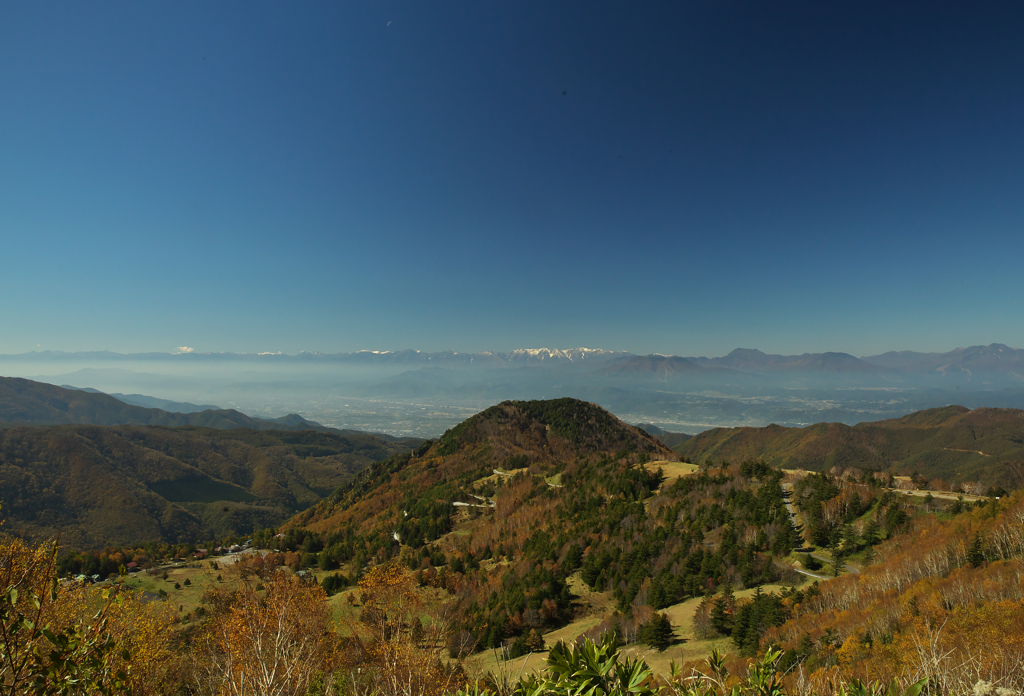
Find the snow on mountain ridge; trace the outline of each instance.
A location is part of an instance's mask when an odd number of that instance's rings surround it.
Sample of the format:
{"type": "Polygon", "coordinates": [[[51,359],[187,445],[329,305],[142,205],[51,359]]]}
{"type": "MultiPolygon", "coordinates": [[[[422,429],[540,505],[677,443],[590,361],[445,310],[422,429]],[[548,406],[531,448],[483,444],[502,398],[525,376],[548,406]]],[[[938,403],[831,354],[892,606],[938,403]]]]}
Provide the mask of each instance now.
{"type": "Polygon", "coordinates": [[[562,359],[571,361],[584,360],[589,356],[600,356],[613,354],[614,352],[601,349],[591,349],[583,347],[564,349],[534,348],[513,349],[504,355],[508,361],[526,358],[553,359],[562,359]]]}

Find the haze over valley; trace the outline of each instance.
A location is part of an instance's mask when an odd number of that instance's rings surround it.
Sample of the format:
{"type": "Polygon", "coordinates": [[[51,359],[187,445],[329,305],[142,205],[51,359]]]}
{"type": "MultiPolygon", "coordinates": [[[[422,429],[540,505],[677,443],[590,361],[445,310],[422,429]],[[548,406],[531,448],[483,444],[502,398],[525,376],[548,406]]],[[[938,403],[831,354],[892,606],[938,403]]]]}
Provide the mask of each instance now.
{"type": "Polygon", "coordinates": [[[781,425],[802,426],[818,422],[856,423],[899,417],[915,411],[949,405],[1024,408],[1024,350],[993,343],[940,353],[893,352],[859,358],[841,352],[782,356],[741,348],[719,358],[640,355],[596,349],[536,349],[478,353],[398,351],[325,354],[146,353],[140,354],[50,352],[0,356],[0,372],[63,386],[95,389],[164,410],[202,410],[199,404],[234,409],[254,417],[272,419],[295,413],[329,427],[425,438],[433,437],[498,401],[541,399],[570,396],[598,404],[630,423],[650,423],[669,431],[695,433],[714,427],[781,425]]]}

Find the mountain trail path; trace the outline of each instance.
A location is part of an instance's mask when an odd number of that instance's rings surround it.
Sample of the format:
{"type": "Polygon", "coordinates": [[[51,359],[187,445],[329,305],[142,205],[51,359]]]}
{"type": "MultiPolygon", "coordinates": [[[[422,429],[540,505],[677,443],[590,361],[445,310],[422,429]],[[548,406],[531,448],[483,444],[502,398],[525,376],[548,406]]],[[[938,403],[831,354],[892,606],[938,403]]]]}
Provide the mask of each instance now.
{"type": "Polygon", "coordinates": [[[990,457],[993,455],[985,454],[984,452],[971,450],[950,448],[940,448],[946,451],[952,451],[970,453],[975,453],[985,457],[990,457]]]}

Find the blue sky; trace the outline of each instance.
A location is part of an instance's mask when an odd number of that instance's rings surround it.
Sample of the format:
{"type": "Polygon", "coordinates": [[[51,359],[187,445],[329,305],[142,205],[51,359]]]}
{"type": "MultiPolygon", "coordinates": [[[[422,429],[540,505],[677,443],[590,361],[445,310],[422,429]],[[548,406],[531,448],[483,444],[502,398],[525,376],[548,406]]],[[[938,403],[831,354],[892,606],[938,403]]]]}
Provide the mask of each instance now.
{"type": "Polygon", "coordinates": [[[0,233],[3,255],[0,353],[59,350],[170,351],[185,344],[201,351],[497,350],[577,346],[690,355],[718,355],[740,346],[785,353],[839,349],[861,355],[896,349],[937,350],[996,341],[1024,347],[1021,271],[1024,230],[1024,5],[928,3],[558,3],[456,2],[247,3],[6,3],[0,6],[0,233]]]}

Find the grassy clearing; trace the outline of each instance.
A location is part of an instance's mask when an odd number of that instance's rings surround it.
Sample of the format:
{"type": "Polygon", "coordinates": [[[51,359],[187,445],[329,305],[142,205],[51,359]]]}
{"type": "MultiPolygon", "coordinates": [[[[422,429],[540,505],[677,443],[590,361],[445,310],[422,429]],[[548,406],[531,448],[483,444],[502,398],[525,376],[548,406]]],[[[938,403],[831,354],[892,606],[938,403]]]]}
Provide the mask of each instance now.
{"type": "Polygon", "coordinates": [[[651,472],[656,472],[660,467],[662,470],[667,482],[682,477],[696,474],[699,470],[699,465],[673,461],[662,460],[645,463],[645,468],[651,472]]]}
{"type": "MultiPolygon", "coordinates": [[[[662,653],[642,644],[630,644],[622,648],[623,654],[632,657],[641,656],[657,674],[668,674],[671,660],[678,665],[685,661],[702,660],[716,649],[723,653],[735,652],[735,646],[729,638],[697,639],[693,632],[692,619],[701,599],[695,598],[666,608],[662,611],[668,614],[675,629],[675,642],[662,653]]],[[[584,614],[566,626],[543,634],[548,649],[560,640],[568,642],[573,640],[595,626],[615,608],[610,592],[600,593],[588,591],[575,574],[569,581],[574,593],[580,595],[578,603],[583,604],[584,614]],[[580,594],[579,584],[583,586],[586,595],[580,594]]],[[[507,663],[500,662],[494,651],[490,650],[469,656],[463,663],[468,675],[481,677],[488,672],[498,673],[503,669],[509,670],[512,675],[534,673],[545,668],[546,654],[535,654],[528,659],[521,657],[507,663]]],[[[779,592],[790,586],[773,584],[762,586],[761,591],[765,593],[779,592]]],[[[734,592],[737,598],[749,597],[755,593],[756,589],[745,589],[734,592]]]]}
{"type": "Polygon", "coordinates": [[[124,582],[125,588],[137,592],[144,592],[156,595],[162,590],[167,594],[167,602],[177,609],[182,617],[199,607],[201,598],[205,591],[212,588],[232,590],[241,587],[241,582],[235,572],[228,567],[220,566],[218,570],[212,568],[209,561],[194,561],[187,564],[182,564],[129,575],[124,582]],[[181,589],[175,589],[176,583],[181,589]],[[165,572],[168,578],[163,578],[165,572]]]}
{"type": "Polygon", "coordinates": [[[473,482],[472,487],[482,484],[495,482],[499,480],[511,479],[517,475],[526,473],[528,468],[523,468],[507,470],[498,468],[494,470],[494,473],[473,482]]]}
{"type": "MultiPolygon", "coordinates": [[[[625,655],[642,657],[656,674],[668,674],[671,660],[678,665],[685,661],[702,660],[717,649],[722,653],[735,652],[736,648],[730,638],[698,639],[693,634],[692,620],[695,612],[700,603],[700,598],[694,598],[682,603],[671,606],[662,611],[668,614],[675,629],[676,642],[664,651],[660,652],[642,644],[635,644],[624,647],[623,651],[625,655]]],[[[789,586],[772,584],[760,587],[763,593],[779,592],[789,586]]],[[[734,592],[737,599],[752,596],[756,589],[746,589],[734,592]]]]}

